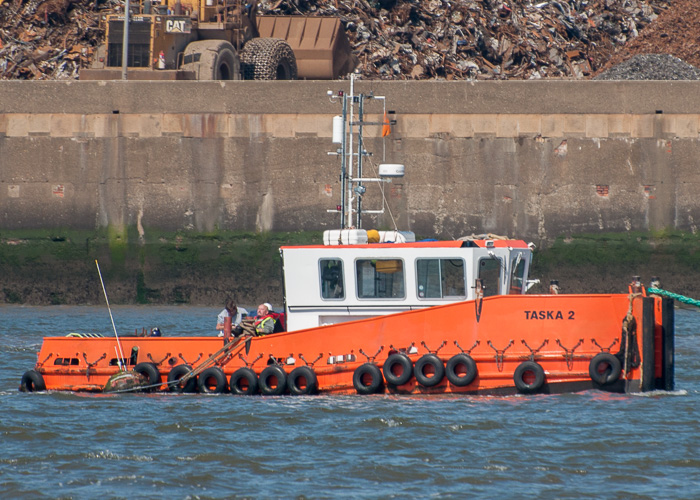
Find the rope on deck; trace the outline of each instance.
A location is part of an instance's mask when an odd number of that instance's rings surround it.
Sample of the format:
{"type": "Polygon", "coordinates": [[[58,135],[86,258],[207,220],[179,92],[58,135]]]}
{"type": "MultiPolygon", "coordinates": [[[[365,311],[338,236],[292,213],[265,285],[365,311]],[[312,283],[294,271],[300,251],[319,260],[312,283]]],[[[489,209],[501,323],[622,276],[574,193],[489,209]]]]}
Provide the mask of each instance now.
{"type": "Polygon", "coordinates": [[[647,288],[647,293],[665,296],[686,304],[693,305],[700,308],[700,301],[692,298],[664,290],[656,288],[647,288]]]}

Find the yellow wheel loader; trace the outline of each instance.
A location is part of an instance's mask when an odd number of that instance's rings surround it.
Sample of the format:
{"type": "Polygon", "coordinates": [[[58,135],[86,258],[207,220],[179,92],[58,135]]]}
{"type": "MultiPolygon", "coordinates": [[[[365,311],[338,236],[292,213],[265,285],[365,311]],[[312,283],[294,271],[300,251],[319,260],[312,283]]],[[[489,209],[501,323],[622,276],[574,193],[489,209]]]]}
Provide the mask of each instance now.
{"type": "Polygon", "coordinates": [[[95,53],[91,69],[80,70],[79,80],[113,80],[125,78],[132,80],[229,80],[336,79],[352,72],[357,64],[357,58],[353,55],[342,24],[338,18],[295,16],[256,16],[256,5],[245,4],[240,0],[167,0],[163,4],[152,0],[135,0],[129,7],[128,26],[125,22],[125,8],[102,16],[101,20],[107,38],[95,53]],[[125,26],[129,41],[124,52],[125,26]],[[127,64],[124,68],[122,59],[125,51],[127,64]]]}

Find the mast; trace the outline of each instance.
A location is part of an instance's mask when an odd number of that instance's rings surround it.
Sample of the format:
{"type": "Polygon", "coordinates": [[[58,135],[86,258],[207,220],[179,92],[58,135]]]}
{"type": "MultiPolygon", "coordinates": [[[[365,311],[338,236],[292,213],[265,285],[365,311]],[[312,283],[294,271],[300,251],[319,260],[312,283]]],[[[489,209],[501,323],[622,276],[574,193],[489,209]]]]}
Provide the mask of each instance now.
{"type": "Polygon", "coordinates": [[[383,205],[381,210],[367,210],[363,208],[363,196],[368,188],[363,183],[372,182],[391,182],[390,177],[403,177],[403,165],[379,165],[378,173],[379,177],[369,178],[363,177],[364,157],[371,157],[373,153],[366,151],[364,141],[364,125],[384,126],[384,121],[372,122],[365,121],[365,106],[367,100],[373,100],[382,101],[382,110],[386,115],[386,98],[382,96],[375,96],[372,91],[367,95],[360,93],[355,96],[354,85],[355,74],[350,74],[350,90],[347,94],[339,90],[335,95],[330,89],[327,93],[332,103],[342,102],[342,116],[336,116],[333,120],[333,142],[340,145],[339,149],[327,154],[341,157],[341,202],[335,210],[328,210],[328,212],[340,212],[340,229],[362,229],[362,213],[383,214],[386,201],[382,193],[382,199],[383,205]],[[358,111],[355,117],[355,106],[356,102],[358,111]],[[396,170],[400,166],[400,175],[396,170]],[[391,167],[387,169],[382,167],[391,167]]]}

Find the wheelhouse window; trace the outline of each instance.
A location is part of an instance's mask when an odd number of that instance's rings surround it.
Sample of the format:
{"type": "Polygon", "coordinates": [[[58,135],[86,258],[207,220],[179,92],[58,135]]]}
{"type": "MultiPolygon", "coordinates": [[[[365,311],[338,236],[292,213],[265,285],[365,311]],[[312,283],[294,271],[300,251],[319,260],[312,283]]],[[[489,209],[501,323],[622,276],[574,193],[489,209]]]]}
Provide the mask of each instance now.
{"type": "Polygon", "coordinates": [[[438,299],[452,297],[465,297],[465,268],[463,259],[417,259],[416,263],[417,281],[417,296],[422,299],[438,299]]]}
{"type": "Polygon", "coordinates": [[[403,260],[398,259],[360,259],[356,261],[357,287],[358,298],[364,299],[405,298],[404,272],[403,260]]]}
{"type": "Polygon", "coordinates": [[[483,289],[483,294],[485,297],[495,295],[497,295],[499,290],[499,284],[501,276],[502,262],[499,258],[485,258],[479,260],[479,278],[482,279],[483,289]]]}
{"type": "Polygon", "coordinates": [[[516,257],[512,260],[511,271],[510,289],[509,294],[523,294],[523,288],[525,269],[526,261],[522,258],[522,254],[518,253],[516,257]]]}
{"type": "Polygon", "coordinates": [[[322,259],[319,261],[321,282],[321,295],[323,299],[345,299],[343,269],[342,261],[338,259],[322,259]]]}

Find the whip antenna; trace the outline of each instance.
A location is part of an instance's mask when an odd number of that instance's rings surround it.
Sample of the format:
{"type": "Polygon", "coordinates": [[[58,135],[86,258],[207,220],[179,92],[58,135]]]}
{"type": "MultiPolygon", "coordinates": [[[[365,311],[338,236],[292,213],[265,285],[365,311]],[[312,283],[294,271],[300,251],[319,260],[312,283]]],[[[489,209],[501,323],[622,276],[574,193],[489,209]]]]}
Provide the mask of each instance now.
{"type": "Polygon", "coordinates": [[[122,359],[124,359],[124,356],[113,317],[106,290],[97,258],[95,261],[106,302],[108,309],[111,321],[115,335],[119,351],[117,360],[120,371],[124,371],[122,364],[122,359]]]}

